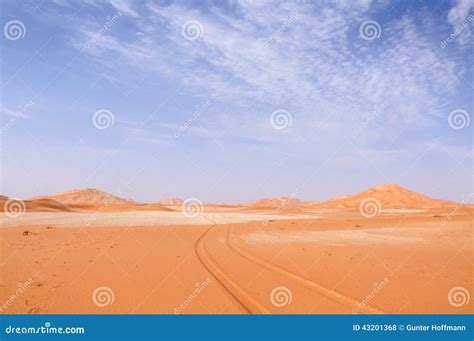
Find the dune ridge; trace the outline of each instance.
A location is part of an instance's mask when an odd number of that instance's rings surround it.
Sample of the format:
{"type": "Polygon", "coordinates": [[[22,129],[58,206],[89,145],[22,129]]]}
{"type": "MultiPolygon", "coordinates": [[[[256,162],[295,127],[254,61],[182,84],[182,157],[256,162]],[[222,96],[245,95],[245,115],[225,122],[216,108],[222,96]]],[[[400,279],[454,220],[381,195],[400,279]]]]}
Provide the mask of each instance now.
{"type": "Polygon", "coordinates": [[[169,199],[165,199],[158,201],[158,204],[166,206],[176,206],[183,205],[181,204],[185,201],[181,198],[167,198],[169,199]]]}
{"type": "Polygon", "coordinates": [[[370,199],[374,199],[378,201],[382,208],[392,208],[396,209],[413,208],[436,208],[459,205],[456,203],[451,201],[431,198],[423,194],[412,191],[393,183],[375,186],[363,192],[353,195],[343,196],[326,201],[319,204],[316,206],[327,208],[354,208],[359,207],[363,200],[370,199]]]}
{"type": "MultiPolygon", "coordinates": [[[[204,203],[205,206],[211,206],[240,208],[253,210],[268,209],[282,209],[297,210],[305,208],[342,208],[353,209],[358,207],[366,199],[377,200],[382,208],[399,209],[432,208],[453,207],[461,204],[451,201],[432,198],[423,194],[412,191],[393,183],[375,186],[357,194],[351,195],[343,195],[321,202],[306,201],[288,196],[283,196],[275,198],[263,198],[239,205],[233,205],[204,203]]],[[[125,199],[110,193],[101,190],[90,188],[84,188],[48,195],[35,197],[23,201],[28,212],[84,212],[100,210],[106,212],[131,211],[172,211],[179,210],[184,201],[180,198],[171,198],[162,200],[155,203],[139,203],[129,199],[125,199]]],[[[6,211],[5,204],[10,198],[1,194],[0,199],[0,212],[6,211]]],[[[473,204],[462,204],[469,206],[473,204]]]]}
{"type": "Polygon", "coordinates": [[[264,198],[255,200],[247,203],[242,206],[259,207],[288,207],[290,208],[302,206],[310,203],[311,202],[304,201],[297,198],[292,197],[288,196],[283,196],[275,198],[264,198]]]}
{"type": "Polygon", "coordinates": [[[45,196],[34,197],[30,200],[46,199],[50,199],[66,204],[79,205],[102,204],[105,202],[109,202],[115,204],[129,204],[133,203],[133,201],[121,198],[117,196],[107,192],[100,190],[92,188],[87,188],[83,189],[78,189],[67,191],[45,196]]]}

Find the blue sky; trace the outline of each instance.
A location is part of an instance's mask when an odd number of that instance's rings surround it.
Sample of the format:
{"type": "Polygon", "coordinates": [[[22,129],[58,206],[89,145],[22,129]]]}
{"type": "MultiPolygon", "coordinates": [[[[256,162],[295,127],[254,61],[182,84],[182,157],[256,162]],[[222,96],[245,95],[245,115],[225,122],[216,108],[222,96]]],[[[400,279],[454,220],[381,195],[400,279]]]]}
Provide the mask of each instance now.
{"type": "Polygon", "coordinates": [[[1,40],[2,194],[21,198],[85,187],[96,187],[144,202],[170,197],[197,197],[204,201],[237,203],[269,196],[291,195],[310,200],[323,200],[336,195],[354,193],[381,183],[393,182],[436,197],[462,201],[472,189],[472,140],[473,86],[472,41],[474,0],[437,1],[294,1],[290,2],[209,0],[191,2],[110,0],[106,1],[6,1],[2,1],[1,19],[4,30],[1,40]]]}

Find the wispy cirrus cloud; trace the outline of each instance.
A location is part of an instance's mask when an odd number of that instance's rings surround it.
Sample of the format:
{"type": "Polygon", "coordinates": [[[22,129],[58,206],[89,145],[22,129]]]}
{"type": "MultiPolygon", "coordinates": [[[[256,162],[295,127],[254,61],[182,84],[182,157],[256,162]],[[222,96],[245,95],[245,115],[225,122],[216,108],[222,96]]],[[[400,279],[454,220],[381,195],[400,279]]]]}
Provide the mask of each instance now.
{"type": "Polygon", "coordinates": [[[456,41],[462,45],[467,45],[471,38],[471,26],[474,19],[472,12],[474,5],[474,0],[456,0],[454,5],[449,12],[447,18],[449,22],[453,27],[453,30],[457,37],[456,41]]]}
{"type": "MultiPolygon", "coordinates": [[[[121,54],[130,63],[147,72],[152,71],[179,78],[200,95],[212,94],[222,101],[246,107],[253,100],[257,105],[276,103],[281,106],[291,106],[303,117],[324,120],[361,117],[381,103],[389,102],[391,109],[386,122],[394,124],[400,122],[421,124],[438,119],[437,114],[443,106],[443,94],[449,93],[459,81],[457,77],[458,67],[456,61],[444,59],[435,52],[432,39],[421,31],[416,23],[416,18],[405,16],[396,20],[381,23],[382,35],[379,40],[368,42],[357,36],[360,22],[371,15],[369,2],[345,7],[329,1],[328,6],[318,6],[311,3],[284,3],[278,4],[243,2],[234,2],[232,10],[213,7],[206,11],[180,4],[164,6],[148,3],[135,26],[138,34],[134,38],[104,35],[90,53],[101,58],[108,54],[121,54]],[[199,22],[203,29],[202,39],[191,41],[184,39],[181,33],[182,26],[191,19],[199,22]]],[[[93,32],[82,30],[85,37],[89,37],[93,32]]],[[[136,10],[127,10],[132,17],[137,15],[136,10]]]]}
{"type": "MultiPolygon", "coordinates": [[[[341,161],[336,165],[352,162],[359,168],[377,164],[388,173],[416,161],[420,154],[436,158],[436,150],[430,147],[436,140],[444,150],[445,171],[453,158],[462,163],[472,155],[467,129],[454,131],[448,123],[449,113],[456,109],[471,115],[472,66],[468,55],[471,33],[470,24],[455,36],[456,42],[439,46],[472,12],[472,1],[458,0],[421,3],[386,1],[296,1],[290,2],[244,1],[171,2],[153,1],[136,2],[121,0],[75,2],[63,0],[42,5],[41,27],[58,20],[50,29],[65,28],[54,41],[56,50],[47,50],[48,57],[61,59],[55,51],[62,51],[69,56],[62,64],[83,82],[63,89],[72,97],[71,115],[87,115],[102,107],[112,110],[117,118],[114,128],[101,135],[91,134],[100,143],[111,143],[110,139],[133,141],[138,153],[149,153],[168,145],[176,152],[193,150],[193,157],[224,151],[223,157],[246,154],[247,149],[258,150],[265,158],[256,157],[254,162],[263,164],[284,157],[295,161],[294,170],[303,172],[307,167],[322,164],[329,158],[341,161]],[[289,113],[292,122],[283,129],[275,129],[270,117],[278,109],[289,113]],[[361,29],[362,23],[372,23],[375,35],[368,40],[361,29]],[[81,55],[73,64],[68,64],[76,54],[81,55]]],[[[47,103],[55,122],[62,119],[63,110],[47,103]]],[[[367,176],[378,176],[380,172],[371,170],[367,176]]],[[[251,166],[263,171],[265,167],[251,166]]]]}

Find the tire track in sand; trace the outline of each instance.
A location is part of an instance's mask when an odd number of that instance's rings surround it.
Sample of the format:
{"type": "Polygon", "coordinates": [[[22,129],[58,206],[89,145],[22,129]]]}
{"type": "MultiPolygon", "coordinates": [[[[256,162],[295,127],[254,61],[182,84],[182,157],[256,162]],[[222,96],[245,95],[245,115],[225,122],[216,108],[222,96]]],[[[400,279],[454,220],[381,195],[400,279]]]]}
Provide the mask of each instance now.
{"type": "MultiPolygon", "coordinates": [[[[228,276],[225,273],[222,269],[207,251],[205,247],[205,238],[208,234],[216,226],[212,226],[196,241],[195,248],[195,252],[199,261],[231,296],[249,313],[254,314],[269,314],[270,312],[234,281],[228,276]]],[[[215,224],[219,223],[219,219],[210,214],[209,217],[215,224]]]]}
{"type": "MultiPolygon", "coordinates": [[[[332,300],[352,308],[358,306],[362,303],[357,300],[339,293],[293,273],[254,256],[244,251],[237,246],[231,244],[230,239],[231,229],[231,225],[229,224],[226,241],[229,248],[238,254],[252,262],[257,264],[265,268],[273,271],[290,280],[295,281],[332,300]]],[[[375,308],[366,305],[359,310],[363,313],[372,314],[384,314],[384,312],[375,308]]]]}

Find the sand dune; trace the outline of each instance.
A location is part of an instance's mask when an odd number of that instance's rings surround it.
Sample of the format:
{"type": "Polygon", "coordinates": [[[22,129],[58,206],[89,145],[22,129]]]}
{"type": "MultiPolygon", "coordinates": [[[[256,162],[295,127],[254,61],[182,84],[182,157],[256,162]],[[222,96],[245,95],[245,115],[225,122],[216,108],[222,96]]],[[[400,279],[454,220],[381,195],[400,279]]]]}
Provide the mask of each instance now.
{"type": "Polygon", "coordinates": [[[161,200],[157,203],[164,206],[181,206],[184,201],[183,199],[179,198],[169,198],[167,199],[161,200]]]}
{"type": "MultiPolygon", "coordinates": [[[[22,201],[24,207],[27,212],[74,212],[74,208],[69,207],[69,206],[57,201],[50,199],[38,199],[36,200],[28,200],[22,201]]],[[[0,196],[0,212],[4,212],[9,210],[7,202],[8,202],[9,198],[5,196],[0,196]]]]}
{"type": "Polygon", "coordinates": [[[429,208],[453,206],[457,205],[457,203],[444,200],[434,199],[419,193],[411,191],[395,184],[386,184],[373,187],[364,192],[354,195],[338,197],[321,203],[315,206],[330,208],[357,208],[364,199],[374,199],[378,201],[383,209],[386,208],[396,208],[400,209],[409,208],[429,208]]]}
{"type": "Polygon", "coordinates": [[[170,212],[175,211],[174,209],[157,204],[136,204],[132,203],[124,204],[112,204],[107,203],[103,204],[83,205],[72,205],[72,206],[76,212],[113,212],[118,213],[122,212],[145,211],[163,211],[170,212]]]}
{"type": "MultiPolygon", "coordinates": [[[[97,211],[104,212],[116,212],[139,211],[175,211],[159,203],[144,203],[146,204],[137,203],[131,199],[125,199],[101,190],[88,188],[68,191],[47,196],[32,198],[36,200],[44,198],[52,199],[62,203],[68,205],[72,211],[79,212],[93,212],[97,211]]],[[[34,212],[36,210],[30,210],[34,212]]]]}
{"type": "MultiPolygon", "coordinates": [[[[220,208],[239,209],[247,211],[260,211],[277,210],[297,214],[308,208],[358,208],[362,201],[366,199],[374,199],[378,201],[383,209],[412,209],[431,208],[452,207],[459,204],[450,201],[431,198],[427,196],[404,188],[395,184],[386,184],[373,187],[364,192],[353,195],[342,195],[323,202],[309,202],[297,198],[286,196],[275,198],[264,198],[252,201],[242,205],[233,205],[204,203],[205,206],[220,208]]],[[[25,201],[30,211],[34,212],[49,211],[89,211],[98,209],[109,212],[128,211],[148,211],[152,210],[163,211],[179,210],[184,201],[180,198],[171,198],[162,200],[155,203],[138,203],[130,199],[125,199],[97,189],[78,189],[50,195],[36,197],[25,201]],[[177,206],[171,208],[165,206],[177,206]]],[[[0,196],[0,202],[4,203],[9,197],[0,196]]]]}
{"type": "Polygon", "coordinates": [[[276,198],[264,198],[249,202],[243,205],[247,207],[256,207],[287,208],[299,207],[308,204],[308,202],[295,198],[287,196],[284,196],[276,198]]]}
{"type": "Polygon", "coordinates": [[[35,197],[31,200],[46,199],[50,199],[69,205],[102,205],[106,203],[113,204],[122,204],[126,205],[134,203],[129,200],[121,198],[110,193],[105,192],[97,189],[88,188],[86,189],[79,189],[68,191],[46,196],[35,197]]]}
{"type": "MultiPolygon", "coordinates": [[[[78,213],[85,212],[118,212],[141,211],[175,211],[174,209],[158,204],[140,204],[130,200],[123,199],[106,192],[94,189],[83,189],[81,190],[74,190],[48,196],[43,196],[35,197],[29,200],[22,200],[26,212],[30,213],[35,212],[74,212],[78,213]]],[[[0,202],[1,206],[0,211],[3,212],[7,209],[6,203],[9,198],[5,196],[0,196],[0,202]]]]}

